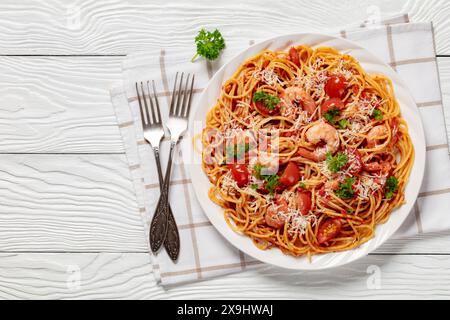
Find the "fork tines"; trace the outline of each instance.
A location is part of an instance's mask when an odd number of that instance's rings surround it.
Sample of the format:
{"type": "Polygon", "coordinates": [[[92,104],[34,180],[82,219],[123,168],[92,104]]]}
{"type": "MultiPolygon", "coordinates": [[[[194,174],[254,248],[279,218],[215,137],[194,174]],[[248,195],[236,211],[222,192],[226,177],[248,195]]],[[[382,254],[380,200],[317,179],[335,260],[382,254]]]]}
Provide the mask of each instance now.
{"type": "Polygon", "coordinates": [[[157,97],[155,85],[154,81],[152,80],[153,99],[150,92],[150,81],[147,81],[145,86],[144,82],[136,83],[136,91],[139,105],[140,109],[141,117],[143,127],[156,124],[162,124],[162,118],[160,112],[159,102],[157,97]],[[150,107],[150,113],[149,110],[149,105],[150,107]]]}
{"type": "Polygon", "coordinates": [[[178,77],[178,71],[175,78],[173,93],[170,105],[170,116],[180,117],[184,118],[188,117],[190,109],[194,82],[194,75],[188,74],[185,80],[183,89],[184,71],[181,75],[179,83],[177,83],[178,77]],[[178,84],[178,90],[176,89],[178,84]]]}

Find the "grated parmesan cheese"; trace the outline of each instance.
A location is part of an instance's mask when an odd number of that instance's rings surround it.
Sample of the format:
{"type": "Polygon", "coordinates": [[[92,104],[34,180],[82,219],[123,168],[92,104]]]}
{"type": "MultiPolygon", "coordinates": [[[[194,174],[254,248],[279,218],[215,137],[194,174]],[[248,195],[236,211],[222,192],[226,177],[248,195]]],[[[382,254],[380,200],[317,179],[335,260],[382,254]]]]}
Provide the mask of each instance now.
{"type": "Polygon", "coordinates": [[[303,76],[301,81],[305,89],[309,91],[313,89],[312,96],[314,98],[319,98],[324,92],[325,84],[328,79],[328,77],[326,73],[326,71],[314,71],[310,74],[306,74],[308,75],[303,76]]]}
{"type": "Polygon", "coordinates": [[[336,68],[336,72],[341,75],[344,76],[345,79],[348,80],[352,79],[354,75],[353,74],[351,71],[346,68],[346,62],[344,59],[340,59],[336,68]]]}
{"type": "Polygon", "coordinates": [[[381,174],[379,175],[361,175],[361,176],[357,184],[354,186],[357,191],[357,195],[359,199],[366,200],[367,200],[369,196],[373,194],[377,191],[383,188],[384,185],[386,180],[386,176],[381,174]]]}
{"type": "Polygon", "coordinates": [[[271,69],[264,69],[266,70],[261,70],[253,72],[252,77],[265,83],[271,86],[273,86],[276,84],[283,84],[283,81],[281,81],[276,73],[271,69]]]}
{"type": "Polygon", "coordinates": [[[316,215],[310,211],[307,215],[302,215],[299,210],[289,208],[287,213],[288,217],[287,224],[288,222],[288,233],[292,236],[296,235],[294,234],[305,235],[308,225],[315,226],[317,219],[316,215]]]}
{"type": "Polygon", "coordinates": [[[222,178],[221,188],[225,193],[230,194],[236,194],[236,191],[240,189],[237,184],[237,183],[233,178],[230,171],[222,178]]]}

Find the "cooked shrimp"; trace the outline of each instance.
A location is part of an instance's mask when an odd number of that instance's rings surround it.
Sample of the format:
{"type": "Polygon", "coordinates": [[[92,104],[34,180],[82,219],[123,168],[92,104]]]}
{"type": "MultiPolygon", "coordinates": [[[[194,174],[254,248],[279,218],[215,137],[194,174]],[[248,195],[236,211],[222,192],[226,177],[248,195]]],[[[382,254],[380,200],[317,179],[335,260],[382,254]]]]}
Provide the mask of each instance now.
{"type": "Polygon", "coordinates": [[[386,173],[390,171],[392,167],[391,163],[387,162],[372,162],[364,164],[364,168],[366,171],[373,172],[380,171],[384,173],[386,173]]]}
{"type": "Polygon", "coordinates": [[[287,220],[288,204],[286,200],[281,198],[279,198],[276,202],[268,207],[267,212],[265,215],[265,220],[266,224],[272,227],[277,229],[282,228],[287,220]]]}
{"type": "Polygon", "coordinates": [[[287,88],[286,88],[282,94],[282,99],[283,97],[284,101],[290,105],[294,102],[301,102],[302,109],[308,112],[308,114],[313,115],[316,109],[316,105],[314,99],[305,91],[301,88],[296,86],[292,86],[287,88]]]}
{"type": "Polygon", "coordinates": [[[316,162],[325,160],[327,152],[334,154],[338,149],[340,144],[338,133],[334,127],[327,123],[323,121],[319,121],[308,129],[305,134],[307,140],[311,143],[315,145],[324,142],[326,146],[318,147],[313,151],[301,147],[297,150],[299,155],[316,162]]]}
{"type": "Polygon", "coordinates": [[[379,140],[387,136],[388,132],[387,128],[383,125],[378,125],[374,127],[368,132],[366,140],[367,140],[367,146],[368,148],[372,148],[376,146],[378,141],[379,140]]]}
{"type": "Polygon", "coordinates": [[[326,191],[333,191],[338,189],[339,185],[339,181],[337,180],[328,180],[330,181],[325,182],[324,187],[326,191]]]}

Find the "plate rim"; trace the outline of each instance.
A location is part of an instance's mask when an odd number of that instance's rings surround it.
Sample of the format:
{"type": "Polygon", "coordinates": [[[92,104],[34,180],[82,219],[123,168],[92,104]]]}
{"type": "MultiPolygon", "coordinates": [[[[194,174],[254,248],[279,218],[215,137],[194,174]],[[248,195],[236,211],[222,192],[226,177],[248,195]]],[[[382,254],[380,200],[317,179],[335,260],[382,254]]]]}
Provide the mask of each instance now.
{"type": "MultiPolygon", "coordinates": [[[[315,265],[312,261],[307,267],[303,267],[300,263],[296,266],[283,264],[272,261],[262,256],[267,250],[258,249],[252,242],[253,250],[248,250],[244,248],[236,241],[227,236],[225,230],[216,224],[216,220],[211,217],[210,214],[199,196],[200,191],[198,185],[192,177],[193,172],[192,168],[202,166],[191,162],[189,173],[196,198],[200,206],[210,222],[223,238],[236,248],[249,256],[266,264],[293,270],[320,270],[338,267],[353,262],[366,256],[375,250],[388,240],[404,223],[413,210],[413,206],[418,196],[424,177],[426,161],[426,143],[423,122],[418,108],[409,88],[397,72],[390,66],[367,49],[354,41],[329,34],[323,33],[307,32],[301,33],[291,33],[279,35],[260,41],[240,51],[229,59],[214,73],[201,93],[195,105],[190,120],[189,133],[193,138],[195,135],[193,123],[196,114],[200,110],[199,106],[217,77],[233,62],[257,47],[268,44],[268,46],[279,39],[286,38],[293,38],[311,37],[343,42],[362,51],[378,64],[388,68],[395,76],[388,75],[392,82],[401,85],[412,105],[404,108],[410,108],[417,118],[418,122],[413,125],[418,125],[419,139],[423,142],[420,147],[414,144],[414,163],[407,183],[405,187],[405,195],[415,167],[419,176],[415,177],[418,181],[413,193],[413,198],[411,201],[409,212],[404,214],[395,227],[391,227],[388,231],[382,234],[383,239],[377,239],[377,233],[365,243],[349,250],[337,252],[332,252],[313,256],[312,259],[319,256],[334,255],[340,255],[345,256],[346,254],[358,252],[349,259],[341,259],[332,265],[315,265]],[[373,244],[370,248],[368,247],[361,251],[362,246],[367,246],[373,244]],[[414,104],[414,108],[410,107],[414,104]]],[[[246,238],[250,242],[252,241],[249,237],[238,233],[225,226],[238,237],[246,238]]],[[[319,43],[308,45],[314,47],[326,46],[319,43]]],[[[305,256],[297,257],[289,256],[295,259],[305,259],[305,256]]],[[[197,152],[191,143],[190,146],[191,150],[195,153],[197,152]]],[[[390,213],[391,214],[406,205],[406,203],[390,213]]],[[[268,250],[278,250],[281,254],[286,255],[278,249],[274,248],[268,250]]],[[[391,215],[384,225],[388,224],[391,220],[391,215]]],[[[293,40],[290,45],[301,42],[293,40]]],[[[248,58],[243,57],[239,65],[248,58]]],[[[408,123],[409,134],[412,126],[408,123]]],[[[394,92],[398,101],[397,94],[394,85],[394,92]]],[[[206,176],[203,170],[200,168],[202,174],[206,176]]],[[[221,215],[223,222],[227,224],[221,215]]],[[[217,205],[210,200],[211,204],[217,205]]],[[[212,106],[207,108],[208,112],[212,106]]],[[[376,229],[381,225],[377,224],[376,229]]],[[[265,49],[259,49],[259,52],[265,49]]],[[[402,113],[401,104],[400,107],[402,113]]],[[[224,210],[218,206],[223,211],[224,210]]]]}

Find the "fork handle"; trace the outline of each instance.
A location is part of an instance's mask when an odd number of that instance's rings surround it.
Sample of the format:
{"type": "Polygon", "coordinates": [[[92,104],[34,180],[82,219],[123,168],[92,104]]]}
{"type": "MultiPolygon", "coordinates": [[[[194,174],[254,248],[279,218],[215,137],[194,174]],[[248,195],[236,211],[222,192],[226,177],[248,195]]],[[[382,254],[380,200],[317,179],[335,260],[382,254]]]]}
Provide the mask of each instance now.
{"type": "Polygon", "coordinates": [[[153,253],[157,253],[161,247],[164,242],[166,238],[168,226],[169,208],[169,194],[170,176],[174,149],[176,145],[176,141],[171,141],[168,164],[167,165],[166,174],[158,203],[150,225],[150,246],[153,253]]]}
{"type": "Polygon", "coordinates": [[[166,192],[168,196],[169,189],[171,172],[173,156],[174,150],[177,143],[177,141],[171,140],[170,146],[169,157],[167,165],[166,172],[163,184],[163,188],[162,192],[166,192]]]}
{"type": "MultiPolygon", "coordinates": [[[[166,237],[164,241],[164,247],[170,258],[174,261],[178,259],[180,248],[180,240],[179,235],[178,228],[169,203],[168,204],[168,213],[167,228],[166,237]]],[[[159,152],[159,147],[153,148],[157,166],[158,176],[160,189],[162,192],[164,180],[163,179],[161,164],[159,152]]]]}

